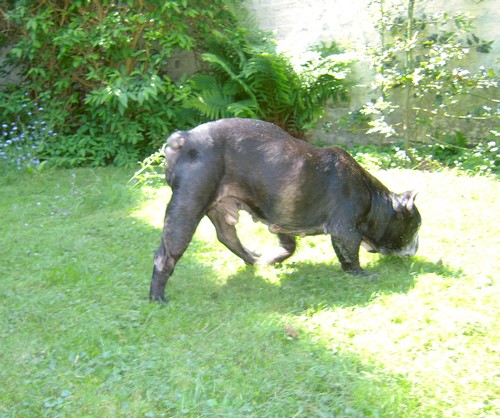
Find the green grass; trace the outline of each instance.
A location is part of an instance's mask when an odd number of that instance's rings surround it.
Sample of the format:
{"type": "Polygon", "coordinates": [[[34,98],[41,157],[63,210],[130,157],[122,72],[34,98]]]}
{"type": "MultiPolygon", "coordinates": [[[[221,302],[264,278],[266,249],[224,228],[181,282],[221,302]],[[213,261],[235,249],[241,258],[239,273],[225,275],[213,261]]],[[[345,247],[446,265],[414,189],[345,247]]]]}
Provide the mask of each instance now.
{"type": "MultiPolygon", "coordinates": [[[[127,188],[131,172],[115,169],[77,170],[2,176],[0,186],[0,417],[62,416],[109,417],[173,416],[250,417],[491,417],[500,415],[500,340],[499,227],[500,188],[497,180],[480,177],[464,177],[451,172],[432,173],[398,170],[378,172],[377,176],[396,191],[416,187],[423,189],[417,200],[423,219],[420,253],[412,259],[389,258],[361,252],[363,265],[380,276],[377,280],[343,274],[326,237],[303,238],[294,257],[280,266],[249,268],[216,241],[212,226],[204,221],[167,287],[168,305],[149,303],[148,294],[153,254],[159,242],[163,212],[170,191],[166,186],[127,188]]],[[[267,230],[244,219],[242,233],[250,248],[275,245],[267,230]]]]}

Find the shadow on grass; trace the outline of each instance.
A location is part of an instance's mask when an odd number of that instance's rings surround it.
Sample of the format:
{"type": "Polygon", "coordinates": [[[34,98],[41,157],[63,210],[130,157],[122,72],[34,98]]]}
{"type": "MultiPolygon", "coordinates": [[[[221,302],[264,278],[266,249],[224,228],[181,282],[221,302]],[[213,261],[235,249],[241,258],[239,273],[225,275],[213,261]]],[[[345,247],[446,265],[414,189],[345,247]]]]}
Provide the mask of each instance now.
{"type": "MultiPolygon", "coordinates": [[[[338,263],[289,262],[275,267],[243,267],[222,282],[218,282],[217,273],[213,268],[204,268],[205,277],[191,274],[198,266],[195,261],[197,256],[214,250],[203,242],[195,240],[183,259],[167,290],[172,302],[166,313],[174,322],[182,318],[190,321],[189,343],[184,350],[197,360],[196,367],[208,373],[211,389],[205,396],[220,401],[218,393],[232,393],[236,381],[241,391],[234,399],[240,398],[242,405],[230,405],[236,409],[223,411],[234,415],[271,416],[403,416],[408,412],[419,408],[419,398],[412,392],[415,386],[404,376],[391,373],[365,359],[347,347],[334,347],[303,331],[299,338],[291,337],[284,329],[285,317],[337,307],[345,308],[368,305],[379,294],[406,293],[414,287],[415,270],[437,272],[438,268],[426,260],[388,261],[371,267],[380,275],[379,279],[351,276],[341,272],[338,263]]],[[[217,414],[201,404],[194,408],[198,413],[217,414]]]]}
{"type": "Polygon", "coordinates": [[[266,309],[279,312],[298,313],[309,309],[357,306],[365,306],[378,296],[399,293],[408,293],[414,286],[415,280],[419,275],[432,273],[447,278],[459,277],[462,272],[444,265],[440,262],[435,263],[420,257],[405,259],[393,257],[380,257],[379,261],[372,264],[367,270],[374,276],[352,276],[341,271],[338,263],[291,262],[272,267],[257,268],[249,267],[243,268],[229,278],[224,285],[213,289],[215,297],[239,297],[243,300],[254,299],[256,304],[266,309]],[[278,278],[278,281],[269,281],[266,272],[278,278]]]}
{"type": "Polygon", "coordinates": [[[381,274],[388,275],[392,274],[393,270],[397,274],[404,274],[406,272],[414,277],[423,274],[435,274],[444,278],[457,278],[463,275],[463,270],[459,268],[457,270],[451,266],[444,264],[442,260],[433,261],[417,255],[417,256],[409,258],[404,258],[393,256],[380,256],[376,264],[374,264],[375,271],[381,274]]]}
{"type": "Polygon", "coordinates": [[[403,416],[405,411],[392,399],[403,398],[401,406],[413,402],[410,385],[405,379],[369,364],[360,356],[342,348],[335,352],[320,341],[305,334],[293,340],[283,330],[282,318],[288,314],[301,314],[305,310],[368,305],[377,294],[406,293],[414,286],[414,272],[455,273],[422,259],[399,261],[382,259],[371,267],[381,278],[352,277],[341,272],[338,263],[288,262],[276,267],[241,268],[232,276],[222,278],[206,253],[221,256],[211,245],[197,239],[192,242],[166,289],[170,303],[164,307],[149,303],[148,296],[154,253],[160,240],[161,230],[130,215],[142,197],[122,186],[124,173],[107,170],[80,170],[75,173],[63,171],[3,187],[6,197],[2,205],[9,210],[1,253],[9,260],[0,270],[5,276],[0,285],[0,324],[5,331],[1,336],[0,374],[7,392],[0,389],[1,409],[11,416],[45,414],[104,416],[108,415],[233,416],[403,416]]]}

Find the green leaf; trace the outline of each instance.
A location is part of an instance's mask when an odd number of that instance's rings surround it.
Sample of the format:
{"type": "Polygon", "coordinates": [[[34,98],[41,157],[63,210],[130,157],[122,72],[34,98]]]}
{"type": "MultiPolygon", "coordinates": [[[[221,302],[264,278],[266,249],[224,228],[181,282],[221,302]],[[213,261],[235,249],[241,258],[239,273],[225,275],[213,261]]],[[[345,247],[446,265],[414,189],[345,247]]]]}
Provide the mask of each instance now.
{"type": "Polygon", "coordinates": [[[117,90],[115,93],[118,98],[119,104],[119,111],[122,116],[128,107],[128,97],[127,93],[121,90],[117,90]]]}

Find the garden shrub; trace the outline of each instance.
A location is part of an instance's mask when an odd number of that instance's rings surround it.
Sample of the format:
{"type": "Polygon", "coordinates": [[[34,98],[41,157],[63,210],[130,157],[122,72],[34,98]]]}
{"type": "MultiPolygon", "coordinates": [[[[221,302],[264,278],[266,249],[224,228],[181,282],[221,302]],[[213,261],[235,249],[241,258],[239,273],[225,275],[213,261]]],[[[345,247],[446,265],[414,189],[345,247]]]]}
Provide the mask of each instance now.
{"type": "MultiPolygon", "coordinates": [[[[8,32],[18,38],[9,55],[10,63],[19,69],[23,83],[0,88],[0,162],[16,168],[35,166],[44,160],[59,166],[133,165],[159,148],[169,133],[177,129],[186,129],[204,121],[224,117],[254,117],[274,122],[297,137],[315,125],[328,100],[340,101],[346,98],[349,85],[345,80],[350,65],[335,45],[310,50],[298,61],[277,52],[268,35],[246,28],[241,22],[241,0],[188,1],[128,0],[117,2],[106,0],[44,1],[18,0],[3,3],[8,32]],[[178,51],[192,51],[203,63],[201,72],[174,82],[167,74],[167,66],[178,51]]],[[[500,111],[497,98],[487,92],[498,91],[498,73],[491,68],[470,72],[458,65],[470,52],[489,53],[491,42],[481,40],[474,34],[471,21],[462,15],[426,15],[419,12],[416,0],[400,1],[407,8],[384,8],[384,0],[376,0],[371,6],[380,6],[379,30],[382,46],[370,50],[377,77],[377,97],[354,118],[370,123],[372,130],[393,135],[396,141],[404,140],[403,149],[395,149],[391,163],[411,161],[412,166],[429,167],[429,160],[476,173],[497,172],[500,111]],[[482,96],[470,106],[456,106],[473,95],[482,96]],[[479,123],[487,134],[480,137],[471,134],[479,123]],[[452,120],[454,128],[443,131],[442,120],[452,120]]]]}
{"type": "Polygon", "coordinates": [[[380,36],[380,43],[367,51],[376,74],[374,86],[378,95],[362,109],[363,113],[371,117],[369,131],[403,140],[406,154],[413,163],[417,162],[412,153],[412,147],[418,142],[427,150],[451,149],[450,154],[458,153],[458,146],[466,155],[468,149],[476,148],[480,142],[487,143],[498,140],[495,132],[499,132],[500,110],[497,98],[500,86],[498,71],[493,68],[473,69],[469,64],[477,60],[477,54],[490,53],[493,42],[480,39],[474,32],[473,21],[463,14],[425,13],[418,0],[402,0],[389,4],[383,0],[375,0],[372,4],[378,17],[376,25],[380,36]]]}
{"type": "Polygon", "coordinates": [[[202,58],[209,66],[211,73],[195,76],[190,81],[193,93],[185,103],[186,107],[193,108],[212,119],[223,117],[248,117],[262,119],[272,122],[297,137],[302,137],[306,130],[314,127],[322,114],[328,99],[337,102],[347,99],[349,84],[346,79],[349,72],[350,60],[340,53],[335,44],[328,47],[313,47],[307,51],[299,62],[284,54],[276,52],[274,44],[268,42],[252,43],[240,33],[227,40],[212,39],[211,53],[202,54],[202,58]]]}
{"type": "MultiPolygon", "coordinates": [[[[0,93],[6,97],[19,92],[44,108],[44,116],[58,135],[36,137],[38,157],[63,166],[88,165],[131,165],[142,159],[158,148],[171,130],[187,128],[207,120],[235,116],[262,118],[275,123],[297,136],[316,123],[327,100],[345,98],[347,91],[346,75],[348,63],[332,59],[332,50],[312,51],[299,68],[293,66],[289,57],[276,53],[273,43],[266,39],[267,35],[254,30],[246,30],[241,19],[241,1],[154,1],[130,0],[121,2],[78,0],[73,2],[48,0],[41,5],[33,0],[18,0],[7,15],[8,23],[17,25],[20,37],[10,53],[10,61],[20,66],[24,82],[0,93]],[[167,66],[172,55],[180,51],[191,51],[201,56],[205,64],[203,71],[190,78],[174,82],[167,76],[167,66]]],[[[6,125],[17,122],[17,105],[10,100],[0,102],[1,121],[6,125]]]]}
{"type": "MultiPolygon", "coordinates": [[[[472,147],[467,148],[436,143],[432,144],[413,144],[410,148],[413,160],[412,168],[431,171],[438,171],[446,168],[455,169],[468,175],[486,175],[498,178],[500,174],[500,149],[497,138],[493,134],[488,140],[482,141],[472,147]]],[[[351,151],[359,163],[370,169],[387,169],[400,167],[408,165],[409,159],[403,141],[383,146],[371,145],[356,146],[351,151]]]]}
{"type": "Polygon", "coordinates": [[[37,136],[37,142],[41,143],[40,156],[58,165],[130,165],[157,149],[168,133],[193,124],[192,113],[185,111],[180,105],[185,93],[182,83],[175,83],[167,76],[166,67],[174,52],[194,50],[205,51],[207,42],[214,33],[231,33],[238,24],[223,0],[205,1],[153,1],[132,0],[117,2],[106,0],[46,1],[18,0],[6,15],[10,26],[15,25],[19,33],[18,41],[10,51],[10,61],[19,67],[24,80],[22,84],[3,89],[0,95],[11,100],[0,100],[1,123],[5,125],[16,123],[19,117],[18,104],[13,100],[17,91],[44,109],[44,116],[58,135],[53,137],[37,136]]]}

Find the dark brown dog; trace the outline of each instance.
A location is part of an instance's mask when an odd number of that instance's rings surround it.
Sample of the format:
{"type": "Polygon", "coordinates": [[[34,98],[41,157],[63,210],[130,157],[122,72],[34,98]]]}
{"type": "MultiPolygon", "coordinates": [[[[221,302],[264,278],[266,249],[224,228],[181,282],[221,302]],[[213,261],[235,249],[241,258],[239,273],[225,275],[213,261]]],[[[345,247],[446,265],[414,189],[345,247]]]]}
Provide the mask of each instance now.
{"type": "Polygon", "coordinates": [[[166,180],[172,189],[172,197],[167,207],[161,244],[154,256],[154,268],[150,291],[150,300],[164,300],[164,290],[177,262],[185,251],[201,219],[207,215],[216,227],[218,239],[248,264],[281,262],[292,255],[295,249],[295,236],[329,234],[336,254],[344,271],[355,274],[363,273],[359,263],[359,249],[361,244],[370,251],[403,256],[415,255],[418,247],[418,230],[422,219],[414,204],[415,192],[396,194],[391,192],[357,163],[347,152],[337,147],[319,148],[294,138],[273,124],[249,119],[224,119],[200,125],[189,131],[177,131],[168,138],[166,150],[166,180]],[[256,219],[268,225],[271,232],[278,235],[280,246],[276,252],[260,257],[243,246],[235,232],[239,209],[247,211],[256,219]]]}

